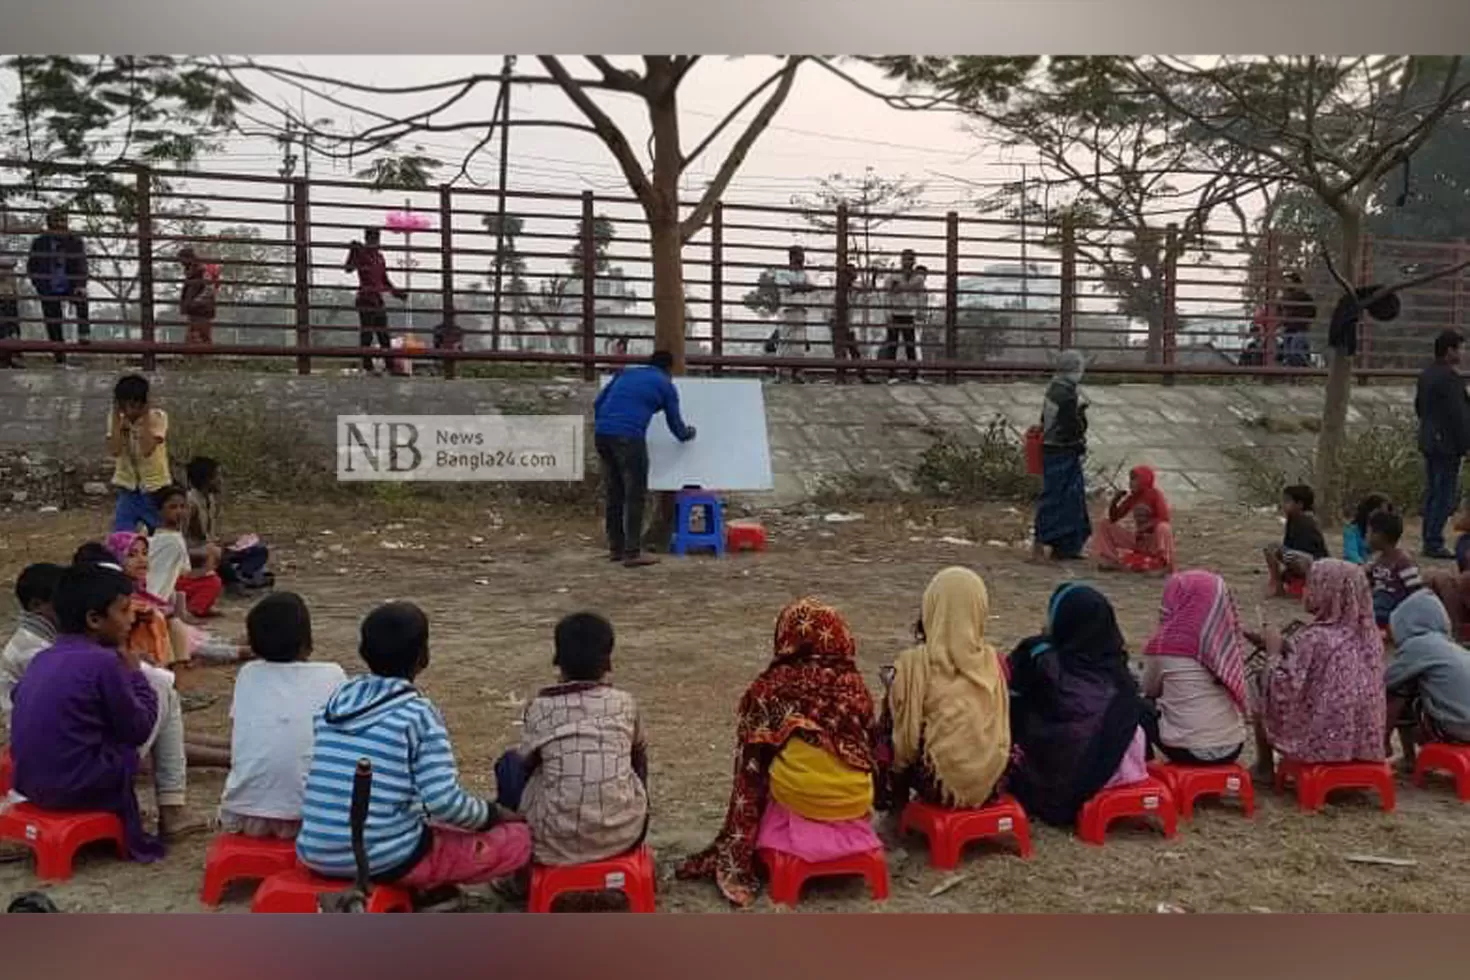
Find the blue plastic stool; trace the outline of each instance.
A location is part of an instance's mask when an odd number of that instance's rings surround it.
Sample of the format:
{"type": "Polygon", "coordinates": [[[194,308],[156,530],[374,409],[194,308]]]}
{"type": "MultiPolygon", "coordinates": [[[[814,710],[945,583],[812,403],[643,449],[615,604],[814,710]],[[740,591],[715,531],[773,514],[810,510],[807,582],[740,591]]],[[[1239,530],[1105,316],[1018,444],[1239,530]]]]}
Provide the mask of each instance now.
{"type": "Polygon", "coordinates": [[[710,549],[718,556],[724,556],[726,545],[722,502],[714,493],[698,489],[688,489],[679,492],[676,497],[676,512],[675,527],[671,549],[672,554],[683,556],[691,549],[710,549]],[[690,522],[694,509],[703,507],[705,512],[705,528],[703,532],[696,533],[690,530],[690,522]]]}

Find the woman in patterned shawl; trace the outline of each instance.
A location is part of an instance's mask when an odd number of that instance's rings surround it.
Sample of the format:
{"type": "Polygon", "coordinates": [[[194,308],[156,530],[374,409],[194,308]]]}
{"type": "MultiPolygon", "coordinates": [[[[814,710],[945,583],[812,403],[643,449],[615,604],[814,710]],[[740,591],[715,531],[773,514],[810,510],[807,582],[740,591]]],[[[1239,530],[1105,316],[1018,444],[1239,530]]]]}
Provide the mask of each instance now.
{"type": "Polygon", "coordinates": [[[1257,769],[1262,778],[1273,774],[1273,751],[1293,761],[1322,763],[1383,760],[1384,756],[1384,647],[1375,621],[1370,589],[1361,568],[1346,562],[1327,559],[1312,564],[1303,601],[1315,620],[1285,639],[1275,628],[1266,628],[1258,639],[1265,650],[1265,663],[1252,682],[1257,710],[1257,769]]]}
{"type": "Polygon", "coordinates": [[[733,788],[724,824],[712,846],[686,860],[677,871],[680,879],[713,878],[724,895],[737,906],[748,906],[756,895],[755,851],[774,837],[791,842],[793,848],[833,846],[832,834],[840,834],[847,842],[868,835],[860,847],[878,844],[864,818],[843,818],[862,809],[871,810],[874,763],[871,728],[875,706],[855,663],[856,643],[840,613],[812,598],[802,598],[783,609],[776,622],[773,661],[748,688],[739,703],[733,788]],[[828,804],[829,814],[806,820],[804,800],[828,804]],[[780,815],[780,826],[772,826],[768,810],[780,815]]]}

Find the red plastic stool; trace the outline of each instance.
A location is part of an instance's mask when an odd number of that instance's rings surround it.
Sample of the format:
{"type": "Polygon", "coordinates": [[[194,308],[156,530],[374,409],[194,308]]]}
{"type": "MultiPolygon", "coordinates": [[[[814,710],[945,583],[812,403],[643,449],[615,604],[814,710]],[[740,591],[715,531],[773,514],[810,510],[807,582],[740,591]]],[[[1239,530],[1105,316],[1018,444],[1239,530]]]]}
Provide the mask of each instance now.
{"type": "MultiPolygon", "coordinates": [[[[318,877],[303,867],[298,866],[288,870],[275,873],[265,879],[255,894],[251,908],[251,913],[271,913],[310,914],[319,912],[318,899],[321,894],[344,891],[353,886],[350,881],[318,877]]],[[[388,885],[379,884],[373,887],[368,897],[367,913],[411,913],[413,909],[411,896],[407,891],[388,885]]]]}
{"type": "Polygon", "coordinates": [[[1199,797],[1214,796],[1223,797],[1234,796],[1239,799],[1245,816],[1253,816],[1255,805],[1253,782],[1248,772],[1239,764],[1201,765],[1183,765],[1175,763],[1148,763],[1149,775],[1165,784],[1173,796],[1180,816],[1185,820],[1192,820],[1194,803],[1199,797]]]}
{"type": "Polygon", "coordinates": [[[607,860],[568,866],[533,865],[528,910],[532,912],[550,912],[555,901],[561,894],[611,891],[619,891],[627,895],[630,911],[637,913],[653,913],[655,909],[655,893],[656,873],[652,853],[645,844],[635,850],[607,860]]]}
{"type": "Polygon", "coordinates": [[[1028,819],[1022,807],[1011,797],[1004,796],[994,804],[980,809],[948,809],[913,800],[905,806],[900,821],[900,833],[919,832],[928,839],[930,846],[930,864],[936,868],[948,871],[957,867],[965,845],[976,840],[1008,834],[1015,836],[1021,857],[1029,858],[1033,851],[1028,819]]]}
{"type": "Polygon", "coordinates": [[[1420,747],[1416,760],[1413,776],[1415,786],[1423,787],[1429,772],[1445,772],[1454,778],[1458,797],[1462,801],[1470,802],[1470,745],[1442,743],[1429,743],[1420,747]]]}
{"type": "Polygon", "coordinates": [[[865,879],[873,900],[881,901],[887,899],[889,892],[888,870],[884,853],[881,849],[826,862],[810,863],[783,852],[761,848],[758,854],[769,872],[769,893],[772,901],[790,906],[797,905],[803,885],[811,878],[860,875],[865,879]]]}
{"type": "Polygon", "coordinates": [[[1119,554],[1120,564],[1128,570],[1139,573],[1151,573],[1164,570],[1167,563],[1163,557],[1132,550],[1124,550],[1119,554]]]}
{"type": "Polygon", "coordinates": [[[13,764],[8,746],[0,754],[0,802],[4,802],[2,798],[9,794],[13,786],[13,764]]]}
{"type": "Polygon", "coordinates": [[[1283,790],[1289,780],[1295,783],[1299,807],[1305,810],[1318,811],[1325,803],[1329,793],[1342,789],[1368,789],[1378,792],[1382,809],[1391,813],[1397,805],[1392,771],[1386,762],[1306,763],[1283,759],[1276,767],[1274,781],[1277,791],[1283,790]]]}
{"type": "Polygon", "coordinates": [[[279,872],[290,870],[296,866],[295,842],[291,840],[254,838],[233,834],[221,834],[214,839],[207,851],[204,882],[201,891],[201,903],[213,907],[219,905],[225,888],[232,882],[243,880],[263,880],[279,872]]]}
{"type": "Polygon", "coordinates": [[[1177,826],[1177,810],[1170,788],[1159,779],[1150,778],[1137,783],[1102,790],[1083,806],[1077,822],[1078,836],[1086,842],[1098,845],[1104,844],[1108,826],[1116,820],[1130,817],[1157,818],[1161,823],[1164,836],[1169,839],[1174,836],[1177,826]]]}
{"type": "Polygon", "coordinates": [[[735,521],[727,524],[726,539],[727,550],[734,552],[749,550],[754,551],[765,551],[767,546],[767,534],[762,524],[752,521],[735,521]]]}
{"type": "Polygon", "coordinates": [[[62,881],[71,878],[75,854],[84,846],[103,841],[114,841],[118,855],[125,860],[128,856],[122,823],[118,816],[103,812],[77,812],[45,811],[27,803],[20,803],[0,812],[0,840],[12,841],[28,847],[35,855],[37,877],[50,881],[62,881]]]}
{"type": "Polygon", "coordinates": [[[1303,598],[1305,590],[1305,580],[1294,578],[1284,581],[1284,591],[1286,595],[1295,598],[1303,598]]]}

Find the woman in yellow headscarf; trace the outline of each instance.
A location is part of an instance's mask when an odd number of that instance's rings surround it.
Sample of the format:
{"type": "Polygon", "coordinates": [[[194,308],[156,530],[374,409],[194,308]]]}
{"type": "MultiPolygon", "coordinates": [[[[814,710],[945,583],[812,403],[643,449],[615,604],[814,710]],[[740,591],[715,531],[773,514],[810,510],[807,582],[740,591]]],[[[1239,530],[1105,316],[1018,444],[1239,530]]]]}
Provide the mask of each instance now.
{"type": "Polygon", "coordinates": [[[913,793],[926,803],[963,808],[981,807],[995,797],[1007,769],[1011,748],[1008,688],[998,652],[984,639],[989,613],[988,593],[981,577],[967,568],[951,567],[937,573],[924,593],[920,634],[923,644],[903,652],[897,660],[888,701],[892,735],[892,759],[886,804],[897,812],[913,793]]]}

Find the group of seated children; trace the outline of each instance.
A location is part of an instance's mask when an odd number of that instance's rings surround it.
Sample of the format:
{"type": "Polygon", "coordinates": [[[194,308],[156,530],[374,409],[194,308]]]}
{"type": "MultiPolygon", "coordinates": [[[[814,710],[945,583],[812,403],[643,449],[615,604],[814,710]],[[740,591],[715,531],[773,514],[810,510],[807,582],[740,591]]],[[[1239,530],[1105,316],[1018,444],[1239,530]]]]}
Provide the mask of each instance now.
{"type": "MultiPolygon", "coordinates": [[[[746,906],[758,893],[757,853],[767,849],[818,862],[882,848],[872,824],[875,808],[897,813],[912,799],[946,807],[981,807],[1007,792],[1042,822],[1068,827],[1099,790],[1141,781],[1152,755],[1189,765],[1227,764],[1240,758],[1253,714],[1258,769],[1268,774],[1277,756],[1310,763],[1385,759],[1389,728],[1400,729],[1407,763],[1421,740],[1470,742],[1470,655],[1451,638],[1449,617],[1432,589],[1412,591],[1389,616],[1399,654],[1387,667],[1367,574],[1349,562],[1312,560],[1303,592],[1309,623],[1246,632],[1224,579],[1207,570],[1177,573],[1166,583],[1157,629],[1144,645],[1141,686],[1110,601],[1089,584],[1064,583],[1050,596],[1043,629],[1002,657],[986,638],[992,610],[982,577],[959,566],[938,572],[923,595],[916,644],[881,675],[888,689],[879,711],[856,664],[856,640],[839,611],[811,597],[792,602],[777,617],[772,661],[739,699],[734,782],[723,826],[711,846],[679,864],[680,878],[712,878],[729,901],[746,906]]],[[[314,662],[310,614],[299,596],[279,592],[257,602],[246,619],[252,659],[236,678],[230,750],[186,739],[169,672],[149,666],[133,644],[137,583],[114,564],[81,561],[66,569],[32,565],[16,584],[24,615],[5,652],[17,793],[44,808],[111,810],[124,818],[133,857],[156,859],[162,842],[145,831],[131,782],[143,758],[152,759],[164,836],[182,824],[186,765],[223,756],[231,766],[217,821],[229,833],[295,839],[300,862],[325,877],[354,877],[350,806],[355,764],[369,758],[374,774],[364,837],[370,876],[418,892],[521,876],[531,861],[568,865],[611,857],[639,845],[648,829],[647,749],[633,697],[607,684],[615,638],[609,622],[592,614],[570,615],[555,628],[553,662],[560,680],[527,703],[520,744],[496,762],[496,800],[464,789],[443,717],[416,684],[430,664],[430,623],[419,607],[400,601],[378,606],[361,623],[359,653],[368,672],[349,679],[337,665],[314,662]]]]}
{"type": "Polygon", "coordinates": [[[114,461],[113,485],[117,491],[112,531],[152,534],[154,552],[151,592],[167,597],[178,589],[192,614],[206,617],[226,586],[238,593],[271,586],[274,578],[266,570],[268,552],[254,535],[245,535],[226,545],[221,539],[220,500],[223,488],[220,464],[208,456],[194,456],[185,467],[188,489],[176,486],[171,475],[168,451],[168,415],[151,402],[150,382],[140,374],[122,376],[114,387],[114,402],[107,429],[107,448],[114,461]]]}
{"type": "Polygon", "coordinates": [[[138,586],[115,563],[83,560],[69,567],[31,566],[16,583],[24,614],[5,651],[5,697],[14,767],[14,798],[48,809],[102,809],[123,819],[132,858],[152,862],[163,855],[163,839],[200,827],[184,819],[187,764],[230,766],[216,822],[224,832],[296,840],[300,861],[322,875],[349,878],[356,874],[349,825],[353,767],[364,756],[373,764],[372,801],[364,834],[370,874],[417,892],[506,878],[528,867],[533,854],[544,864],[572,864],[612,857],[639,845],[647,830],[646,747],[632,697],[607,683],[615,637],[608,621],[592,614],[571,615],[556,627],[554,664],[562,677],[528,702],[521,744],[498,762],[499,801],[486,800],[463,789],[442,715],[414,684],[430,663],[428,618],[413,604],[397,602],[375,608],[362,623],[359,653],[369,672],[351,679],[335,664],[314,662],[310,615],[299,595],[275,592],[254,605],[246,618],[251,660],[239,671],[231,711],[230,746],[184,738],[181,710],[170,672],[150,666],[132,643],[138,586]],[[158,835],[148,833],[131,784],[144,759],[152,762],[160,816],[158,835]]]}
{"type": "Polygon", "coordinates": [[[881,675],[888,689],[876,725],[871,723],[873,703],[854,662],[855,642],[839,612],[811,597],[791,604],[778,616],[774,658],[739,701],[734,779],[724,823],[711,846],[679,865],[680,878],[711,878],[732,903],[747,906],[758,892],[758,852],[773,849],[811,862],[845,857],[880,847],[871,825],[874,808],[900,813],[911,799],[946,807],[978,808],[1009,792],[1035,817],[1055,826],[1072,826],[1085,803],[1100,790],[1143,780],[1150,756],[1185,765],[1221,765],[1239,760],[1247,740],[1247,718],[1255,716],[1257,768],[1269,778],[1277,756],[1305,762],[1380,761],[1388,756],[1385,718],[1402,732],[1405,765],[1412,765],[1415,740],[1470,741],[1470,654],[1448,638],[1448,618],[1433,591],[1417,590],[1394,611],[1393,632],[1401,651],[1386,671],[1367,575],[1347,562],[1322,559],[1308,565],[1304,597],[1312,621],[1286,629],[1243,630],[1228,586],[1217,573],[1195,570],[1173,575],[1166,585],[1158,627],[1143,648],[1142,686],[1134,677],[1113,608],[1102,592],[1081,583],[1062,584],[1050,597],[1044,630],[1002,657],[985,639],[991,605],[982,579],[968,568],[939,572],[924,593],[917,645],[881,675]]]}
{"type": "MultiPolygon", "coordinates": [[[[1393,611],[1413,593],[1433,584],[1433,576],[1426,580],[1413,558],[1401,546],[1405,523],[1391,500],[1382,494],[1374,493],[1363,497],[1343,532],[1343,560],[1350,565],[1362,567],[1369,583],[1374,621],[1380,629],[1388,629],[1393,611]]],[[[1294,586],[1300,589],[1307,582],[1313,564],[1328,557],[1326,544],[1314,513],[1314,493],[1310,487],[1295,484],[1284,489],[1282,509],[1286,522],[1283,544],[1265,549],[1272,594],[1281,596],[1294,586]]]]}

